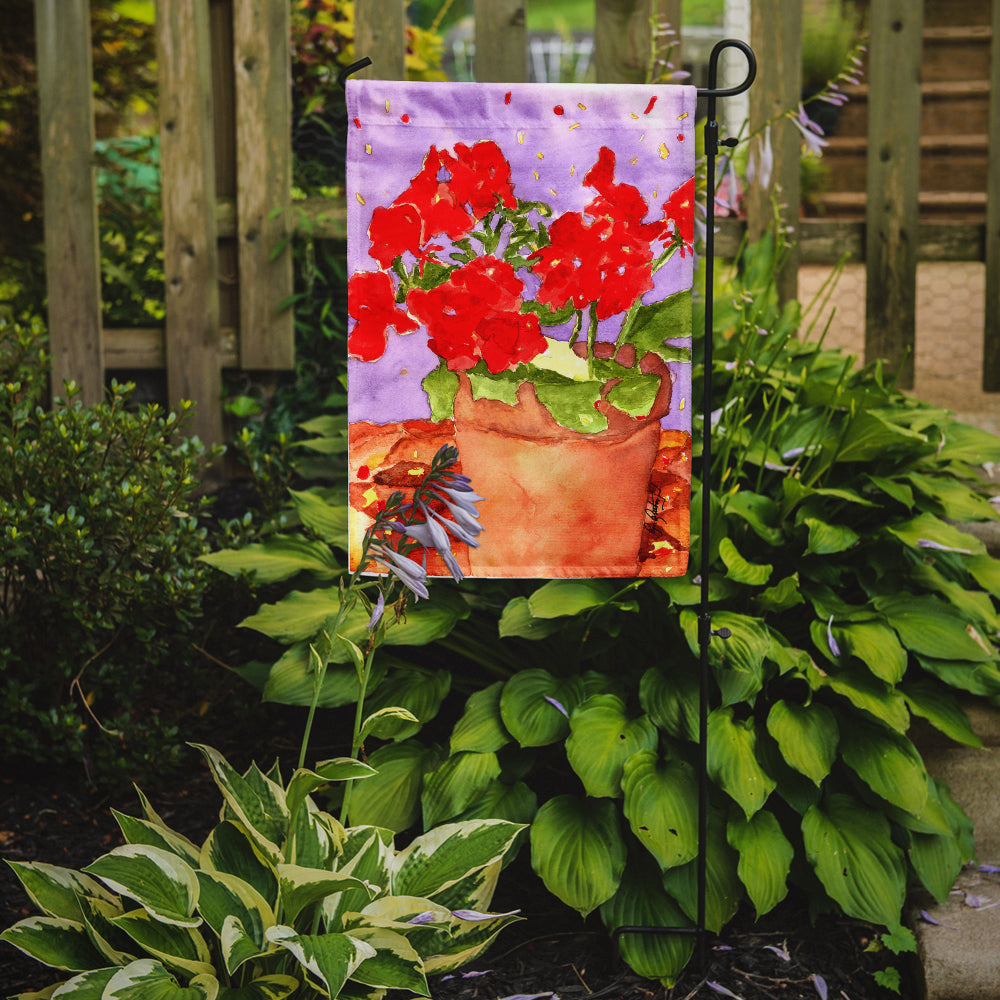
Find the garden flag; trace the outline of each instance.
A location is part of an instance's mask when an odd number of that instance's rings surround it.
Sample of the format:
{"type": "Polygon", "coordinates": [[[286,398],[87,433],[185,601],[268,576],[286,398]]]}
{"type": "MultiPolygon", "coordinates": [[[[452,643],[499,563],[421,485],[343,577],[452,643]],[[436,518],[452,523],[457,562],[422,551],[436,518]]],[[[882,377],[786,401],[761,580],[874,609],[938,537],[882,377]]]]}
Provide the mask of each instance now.
{"type": "MultiPolygon", "coordinates": [[[[543,84],[420,83],[348,80],[349,433],[351,560],[356,566],[364,533],[389,494],[418,486],[439,446],[457,444],[461,468],[478,495],[481,526],[477,547],[454,546],[463,572],[476,577],[617,577],[681,575],[686,571],[690,520],[691,304],[694,226],[694,87],[543,84]]],[[[428,574],[446,574],[436,552],[426,553],[428,574]]]]}

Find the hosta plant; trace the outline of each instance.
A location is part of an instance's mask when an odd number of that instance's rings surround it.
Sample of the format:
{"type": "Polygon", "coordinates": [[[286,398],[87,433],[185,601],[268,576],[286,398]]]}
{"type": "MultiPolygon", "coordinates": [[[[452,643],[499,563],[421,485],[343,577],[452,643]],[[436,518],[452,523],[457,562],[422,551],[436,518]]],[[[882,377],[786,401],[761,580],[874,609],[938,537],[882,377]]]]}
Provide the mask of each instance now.
{"type": "MultiPolygon", "coordinates": [[[[781,248],[769,240],[747,249],[729,281],[717,290],[713,463],[707,489],[693,499],[695,526],[703,503],[711,503],[709,597],[715,635],[709,645],[707,927],[717,933],[744,903],[763,915],[795,888],[807,894],[814,913],[832,909],[907,936],[899,922],[907,887],[918,883],[943,900],[974,849],[969,822],[944,785],[930,777],[910,736],[917,717],[963,745],[980,745],[957,696],[1000,696],[1000,564],[959,522],[995,518],[976,466],[1000,460],[1000,440],[896,391],[877,363],[856,369],[850,358],[796,335],[806,330],[797,303],[780,309],[772,284],[781,248]]],[[[531,861],[549,890],[583,915],[598,910],[607,927],[691,925],[696,916],[700,579],[555,581],[526,587],[502,608],[497,646],[515,649],[519,665],[502,679],[481,681],[451,732],[445,758],[413,738],[378,747],[368,757],[380,774],[359,787],[351,805],[366,822],[397,824],[401,800],[419,804],[425,826],[483,815],[530,822],[531,861]]],[[[627,934],[622,952],[637,972],[671,982],[691,955],[691,937],[627,934]]],[[[699,567],[701,540],[694,540],[692,566],[699,567]]]]}
{"type": "Polygon", "coordinates": [[[453,969],[477,956],[516,913],[487,913],[502,862],[522,827],[500,820],[446,824],[397,850],[390,830],[369,826],[346,828],[316,805],[311,795],[329,782],[368,779],[374,770],[353,758],[339,758],[297,770],[285,784],[276,767],[265,773],[254,764],[241,775],[215,750],[201,746],[224,802],[219,822],[200,846],[167,826],[141,794],[142,819],[115,813],[126,841],[79,872],[43,863],[10,863],[40,913],[6,929],[0,938],[64,974],[64,982],[34,996],[90,1000],[276,1000],[286,997],[381,998],[392,988],[428,997],[427,975],[453,969]]]}

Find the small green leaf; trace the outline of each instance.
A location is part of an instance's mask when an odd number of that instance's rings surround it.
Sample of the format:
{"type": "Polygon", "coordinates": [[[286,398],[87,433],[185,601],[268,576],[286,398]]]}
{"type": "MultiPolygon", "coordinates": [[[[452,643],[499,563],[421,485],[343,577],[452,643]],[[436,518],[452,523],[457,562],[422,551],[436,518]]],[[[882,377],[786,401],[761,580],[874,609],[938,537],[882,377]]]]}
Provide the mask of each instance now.
{"type": "Polygon", "coordinates": [[[783,757],[789,765],[808,777],[818,786],[829,773],[836,757],[839,734],[835,717],[829,708],[817,702],[813,702],[805,706],[779,699],[773,705],[767,717],[767,729],[779,745],[783,757]]]}
{"type": "Polygon", "coordinates": [[[643,675],[640,681],[639,696],[640,705],[657,726],[676,739],[692,741],[697,741],[699,728],[699,678],[691,663],[677,662],[672,664],[669,673],[658,667],[651,667],[643,675]]]}
{"type": "Polygon", "coordinates": [[[348,505],[343,494],[336,503],[331,503],[317,490],[300,491],[288,489],[295,510],[304,525],[326,542],[346,551],[348,540],[348,505]]]}
{"type": "Polygon", "coordinates": [[[762,586],[767,583],[774,568],[771,564],[753,564],[744,559],[730,538],[726,537],[719,541],[719,554],[727,569],[727,576],[736,582],[750,586],[762,586]]]}
{"type": "Polygon", "coordinates": [[[740,722],[734,719],[732,706],[713,710],[708,718],[708,772],[711,779],[739,804],[748,819],[760,809],[777,783],[763,770],[756,758],[756,733],[753,717],[740,722]]]}
{"type": "Polygon", "coordinates": [[[777,905],[788,893],[787,881],[795,851],[784,834],[774,814],[762,809],[749,819],[738,816],[730,821],[727,827],[727,838],[730,846],[739,852],[737,872],[755,908],[758,919],[777,905]]]}
{"type": "Polygon", "coordinates": [[[474,693],[468,699],[462,716],[455,725],[450,742],[451,753],[462,751],[494,752],[509,743],[512,738],[503,725],[500,709],[500,696],[503,686],[503,681],[498,681],[474,693]]]}
{"type": "Polygon", "coordinates": [[[569,730],[569,716],[583,697],[583,685],[578,677],[560,679],[540,668],[519,671],[505,683],[500,699],[501,718],[506,729],[524,747],[548,745],[564,738],[569,730]]]}
{"type": "Polygon", "coordinates": [[[423,380],[421,384],[426,393],[431,410],[431,419],[435,421],[450,420],[454,415],[454,401],[459,383],[458,375],[448,369],[446,364],[443,360],[440,365],[429,373],[423,380]]]}
{"type": "Polygon", "coordinates": [[[927,774],[919,754],[909,739],[900,734],[856,718],[851,719],[849,737],[841,741],[840,752],[845,762],[874,792],[904,811],[917,815],[921,813],[927,798],[927,774]]]}
{"type": "Polygon", "coordinates": [[[549,620],[533,617],[527,597],[517,597],[510,600],[504,608],[499,623],[499,638],[517,637],[535,640],[542,639],[563,629],[563,624],[555,619],[549,620]]]}
{"type": "Polygon", "coordinates": [[[264,543],[251,543],[238,549],[218,551],[201,556],[201,560],[232,576],[248,575],[256,584],[268,584],[289,579],[300,573],[308,573],[320,580],[329,580],[344,572],[344,568],[338,564],[326,543],[293,536],[272,535],[264,543]]]}
{"type": "Polygon", "coordinates": [[[816,518],[806,517],[804,521],[808,528],[808,542],[805,554],[822,555],[830,555],[846,551],[858,542],[860,535],[848,526],[831,524],[816,518]]]}
{"type": "Polygon", "coordinates": [[[610,582],[602,580],[585,579],[581,580],[551,580],[535,591],[528,599],[529,610],[535,618],[547,619],[575,615],[607,603],[615,595],[616,589],[610,582]]]}
{"type": "Polygon", "coordinates": [[[369,762],[377,773],[352,789],[350,804],[350,819],[353,826],[370,825],[400,832],[413,825],[420,816],[420,795],[425,771],[436,766],[436,753],[412,740],[382,746],[369,756],[369,762]]]}

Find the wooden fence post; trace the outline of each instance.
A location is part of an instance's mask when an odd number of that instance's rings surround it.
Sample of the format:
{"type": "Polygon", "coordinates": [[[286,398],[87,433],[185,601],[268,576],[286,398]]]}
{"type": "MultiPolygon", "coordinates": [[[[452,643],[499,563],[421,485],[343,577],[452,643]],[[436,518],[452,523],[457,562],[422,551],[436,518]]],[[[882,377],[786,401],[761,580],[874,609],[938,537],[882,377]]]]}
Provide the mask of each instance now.
{"type": "Polygon", "coordinates": [[[104,395],[97,204],[94,159],[93,86],[89,0],[35,0],[41,151],[44,186],[44,221],[48,308],[49,346],[52,357],[51,383],[53,395],[62,395],[64,381],[75,381],[80,388],[80,400],[87,405],[99,403],[104,395]]]}
{"type": "Polygon", "coordinates": [[[366,56],[372,59],[373,64],[355,75],[374,79],[401,80],[406,78],[405,61],[405,31],[406,25],[405,0],[358,0],[355,4],[355,57],[359,59],[366,56]]]}
{"type": "Polygon", "coordinates": [[[595,0],[594,57],[597,81],[601,83],[623,83],[640,84],[646,81],[651,46],[650,13],[650,0],[595,0]]]}
{"type": "MultiPolygon", "coordinates": [[[[798,106],[801,98],[801,62],[802,6],[799,0],[760,0],[751,6],[751,39],[759,69],[755,84],[749,91],[750,131],[755,132],[767,122],[798,106]]],[[[751,240],[761,238],[774,218],[773,202],[779,203],[780,225],[793,231],[789,234],[793,242],[777,280],[779,299],[786,301],[797,297],[800,251],[798,243],[799,229],[801,134],[794,124],[786,118],[779,118],[772,124],[770,132],[773,155],[773,169],[766,188],[761,184],[760,167],[747,196],[748,233],[751,240]]],[[[753,139],[752,156],[761,151],[763,135],[753,139]]]]}
{"type": "Polygon", "coordinates": [[[918,246],[919,179],[923,0],[872,0],[870,14],[868,151],[867,156],[866,307],[865,358],[870,361],[881,358],[900,370],[900,388],[912,388],[915,368],[916,270],[918,246]]]}
{"type": "Polygon", "coordinates": [[[292,154],[289,123],[291,115],[290,8],[287,0],[256,0],[233,5],[234,63],[236,91],[237,225],[240,300],[239,323],[240,364],[243,369],[294,369],[294,316],[290,308],[281,308],[294,289],[288,208],[291,201],[292,154]],[[284,241],[285,247],[275,257],[275,248],[284,241]]]}
{"type": "Polygon", "coordinates": [[[474,29],[475,51],[474,74],[477,82],[524,82],[527,77],[527,39],[525,13],[525,0],[474,0],[474,29]]]}
{"type": "Polygon", "coordinates": [[[990,392],[1000,391],[1000,0],[994,0],[992,8],[991,75],[990,89],[986,230],[985,249],[986,271],[985,314],[983,364],[983,390],[990,392]]]}
{"type": "Polygon", "coordinates": [[[158,0],[156,25],[159,84],[162,193],[164,224],[164,265],[166,281],[166,357],[169,402],[190,399],[198,403],[191,430],[205,442],[220,443],[223,438],[220,383],[218,261],[208,0],[158,0]]]}

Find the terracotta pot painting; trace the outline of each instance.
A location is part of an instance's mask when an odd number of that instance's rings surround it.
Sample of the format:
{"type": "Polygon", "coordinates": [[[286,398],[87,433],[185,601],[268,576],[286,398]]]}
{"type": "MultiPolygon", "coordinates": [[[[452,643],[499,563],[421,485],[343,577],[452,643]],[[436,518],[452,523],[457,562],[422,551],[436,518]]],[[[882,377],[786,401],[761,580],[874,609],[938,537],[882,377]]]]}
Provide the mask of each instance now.
{"type": "MultiPolygon", "coordinates": [[[[618,577],[682,575],[687,569],[690,503],[691,296],[694,230],[694,88],[677,86],[445,84],[350,80],[347,85],[349,120],[348,162],[350,506],[352,560],[377,508],[393,492],[417,485],[439,445],[452,441],[481,501],[479,547],[457,553],[463,572],[478,577],[618,577]]],[[[445,575],[430,557],[428,572],[445,575]]]]}

